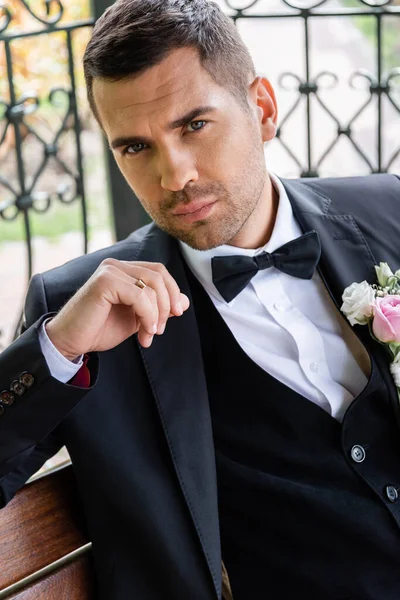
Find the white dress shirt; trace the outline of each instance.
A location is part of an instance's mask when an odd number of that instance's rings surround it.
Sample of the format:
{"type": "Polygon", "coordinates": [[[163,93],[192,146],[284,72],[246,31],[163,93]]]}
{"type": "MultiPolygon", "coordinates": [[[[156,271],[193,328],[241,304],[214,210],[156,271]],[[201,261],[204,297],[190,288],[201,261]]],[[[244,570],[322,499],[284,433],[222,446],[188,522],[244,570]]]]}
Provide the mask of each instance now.
{"type": "Polygon", "coordinates": [[[42,352],[44,355],[51,374],[54,378],[63,383],[66,383],[74,377],[83,365],[83,356],[80,357],[73,362],[64,357],[55,347],[50,340],[47,334],[45,327],[46,323],[52,319],[47,319],[43,324],[39,333],[39,340],[42,352]]]}
{"type": "MultiPolygon", "coordinates": [[[[362,344],[337,309],[317,272],[311,280],[303,280],[286,275],[273,267],[259,272],[239,295],[229,304],[222,298],[212,282],[211,260],[214,256],[239,255],[254,256],[264,251],[271,252],[303,234],[293,214],[292,208],[283,185],[277,177],[270,173],[273,184],[279,195],[279,203],[275,226],[269,242],[262,248],[255,250],[248,250],[230,246],[223,246],[207,251],[196,251],[181,242],[181,249],[188,266],[206,290],[215,306],[241,347],[254,362],[274,377],[328,412],[340,422],[350,402],[366,387],[370,370],[369,356],[362,344]]],[[[52,376],[65,383],[70,380],[78,371],[82,363],[75,364],[62,357],[50,342],[43,325],[39,339],[52,376]]]]}
{"type": "Polygon", "coordinates": [[[230,246],[223,246],[207,251],[197,251],[182,243],[181,247],[183,255],[190,269],[206,290],[215,306],[245,353],[259,366],[280,381],[329,412],[335,418],[341,421],[349,404],[366,386],[370,370],[370,359],[364,347],[337,309],[317,271],[311,280],[304,280],[284,274],[273,267],[259,272],[242,292],[232,301],[227,304],[212,283],[211,259],[216,256],[235,255],[254,256],[266,251],[271,253],[287,242],[300,237],[303,233],[295,218],[284,186],[276,176],[270,173],[271,180],[280,197],[275,225],[269,243],[257,250],[248,250],[230,246]]]}

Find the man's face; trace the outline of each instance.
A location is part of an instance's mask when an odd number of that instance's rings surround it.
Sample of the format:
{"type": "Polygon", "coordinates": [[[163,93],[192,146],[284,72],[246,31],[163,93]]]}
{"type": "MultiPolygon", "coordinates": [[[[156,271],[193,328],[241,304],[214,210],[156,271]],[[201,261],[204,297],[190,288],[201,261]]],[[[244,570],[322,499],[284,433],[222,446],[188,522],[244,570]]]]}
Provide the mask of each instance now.
{"type": "Polygon", "coordinates": [[[246,110],[230,92],[218,85],[201,65],[197,50],[190,48],[175,50],[159,65],[149,69],[136,78],[115,82],[95,79],[93,87],[94,98],[101,122],[120,170],[148,213],[158,226],[174,237],[199,250],[209,249],[226,243],[234,245],[243,230],[254,217],[265,190],[266,178],[262,129],[255,109],[246,110]]]}

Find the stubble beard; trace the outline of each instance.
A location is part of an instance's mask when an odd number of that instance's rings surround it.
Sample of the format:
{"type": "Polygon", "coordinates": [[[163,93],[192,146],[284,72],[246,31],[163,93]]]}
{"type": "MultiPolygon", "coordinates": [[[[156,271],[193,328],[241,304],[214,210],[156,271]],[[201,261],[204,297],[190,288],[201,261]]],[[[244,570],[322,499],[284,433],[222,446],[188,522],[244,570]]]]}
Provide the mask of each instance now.
{"type": "Polygon", "coordinates": [[[205,251],[232,242],[246,225],[259,205],[266,181],[266,172],[264,155],[263,151],[252,164],[243,170],[241,175],[234,178],[229,191],[220,183],[215,183],[202,188],[198,187],[187,192],[183,190],[172,195],[157,214],[153,211],[147,211],[158,227],[174,238],[186,244],[196,250],[205,251]],[[176,227],[171,221],[171,210],[176,206],[194,199],[208,196],[213,196],[217,198],[216,215],[202,221],[198,221],[186,229],[176,227]]]}

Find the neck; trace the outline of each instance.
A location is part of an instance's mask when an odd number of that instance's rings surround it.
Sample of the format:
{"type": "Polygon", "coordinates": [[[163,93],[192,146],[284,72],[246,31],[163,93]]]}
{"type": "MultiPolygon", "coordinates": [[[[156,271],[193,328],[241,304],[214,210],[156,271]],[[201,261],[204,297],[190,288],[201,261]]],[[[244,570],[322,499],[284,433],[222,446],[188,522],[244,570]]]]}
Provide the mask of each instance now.
{"type": "Polygon", "coordinates": [[[231,242],[229,245],[246,249],[257,249],[267,244],[271,237],[275,224],[279,202],[279,197],[277,192],[272,184],[269,174],[267,173],[264,187],[258,203],[255,209],[244,226],[231,242]]]}

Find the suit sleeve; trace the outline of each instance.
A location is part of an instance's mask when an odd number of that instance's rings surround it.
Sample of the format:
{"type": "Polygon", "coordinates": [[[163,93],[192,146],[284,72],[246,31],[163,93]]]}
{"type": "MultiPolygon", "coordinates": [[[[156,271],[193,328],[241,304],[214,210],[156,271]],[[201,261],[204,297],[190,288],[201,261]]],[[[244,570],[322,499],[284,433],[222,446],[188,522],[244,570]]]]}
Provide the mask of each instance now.
{"type": "Polygon", "coordinates": [[[39,338],[40,328],[45,319],[55,313],[49,313],[42,275],[35,275],[31,281],[28,292],[25,307],[25,318],[20,337],[0,354],[0,396],[2,400],[0,408],[0,508],[4,506],[31,475],[39,469],[45,461],[57,452],[63,444],[57,434],[57,427],[66,416],[73,410],[96,383],[98,364],[97,354],[91,355],[90,365],[91,387],[87,389],[61,383],[52,377],[40,347],[39,338]]]}

